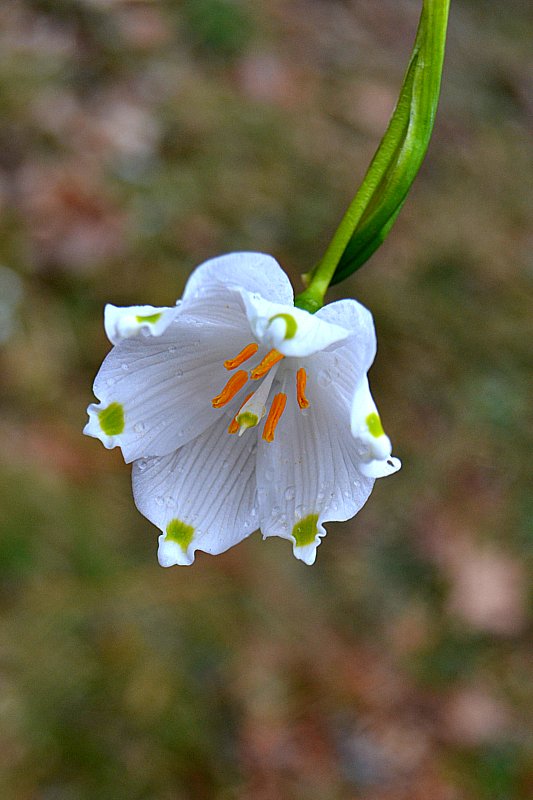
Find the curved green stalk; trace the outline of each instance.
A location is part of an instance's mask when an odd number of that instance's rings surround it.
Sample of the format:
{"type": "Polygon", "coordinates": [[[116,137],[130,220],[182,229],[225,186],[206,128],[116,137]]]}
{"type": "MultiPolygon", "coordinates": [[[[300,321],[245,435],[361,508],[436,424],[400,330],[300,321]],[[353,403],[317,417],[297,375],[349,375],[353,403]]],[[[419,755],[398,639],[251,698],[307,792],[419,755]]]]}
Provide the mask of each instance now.
{"type": "Polygon", "coordinates": [[[423,0],[423,6],[413,50],[397,103],[388,127],[361,185],[332,239],[321,261],[307,277],[307,289],[296,298],[296,305],[314,312],[322,306],[328,286],[344,279],[365,263],[385,239],[399,213],[424,158],[432,133],[439,97],[450,0],[423,0]]]}

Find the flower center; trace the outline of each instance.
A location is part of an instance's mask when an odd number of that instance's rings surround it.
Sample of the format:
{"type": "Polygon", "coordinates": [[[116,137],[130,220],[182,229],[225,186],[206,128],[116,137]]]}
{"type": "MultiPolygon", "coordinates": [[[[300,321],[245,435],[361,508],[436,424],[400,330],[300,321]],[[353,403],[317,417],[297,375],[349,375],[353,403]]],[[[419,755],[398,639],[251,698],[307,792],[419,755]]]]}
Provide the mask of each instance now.
{"type": "MultiPolygon", "coordinates": [[[[249,428],[256,427],[264,416],[267,416],[261,438],[268,442],[273,442],[276,428],[286,407],[287,394],[279,391],[274,397],[268,413],[266,407],[273,382],[277,373],[279,364],[285,356],[277,350],[272,348],[264,357],[249,373],[241,368],[231,376],[221,391],[212,401],[213,407],[219,409],[230,403],[247,383],[249,378],[254,381],[262,380],[259,386],[254,392],[248,394],[228,427],[228,433],[241,435],[249,428]]],[[[241,366],[257,352],[259,346],[255,343],[250,343],[234,357],[224,361],[225,369],[232,370],[241,366]]],[[[296,398],[301,410],[309,408],[309,402],[305,394],[307,375],[304,367],[299,367],[296,376],[296,398]]]]}
{"type": "Polygon", "coordinates": [[[239,433],[240,428],[241,426],[238,421],[238,417],[239,417],[243,408],[247,403],[253,396],[253,393],[249,393],[246,397],[240,408],[238,413],[233,419],[228,429],[228,433],[232,434],[239,433]]]}

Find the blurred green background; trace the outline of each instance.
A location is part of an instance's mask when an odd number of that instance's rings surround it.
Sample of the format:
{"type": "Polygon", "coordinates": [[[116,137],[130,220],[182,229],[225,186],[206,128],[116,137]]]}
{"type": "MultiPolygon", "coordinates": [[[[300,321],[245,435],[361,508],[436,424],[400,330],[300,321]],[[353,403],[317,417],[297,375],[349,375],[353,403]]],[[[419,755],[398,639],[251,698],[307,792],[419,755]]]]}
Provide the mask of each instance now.
{"type": "Polygon", "coordinates": [[[220,252],[251,249],[274,254],[295,280],[318,260],[353,194],[386,125],[409,57],[421,3],[411,0],[152,0],[3,0],[0,9],[0,609],[0,795],[9,800],[512,800],[533,797],[531,714],[532,698],[528,570],[532,556],[531,415],[531,170],[529,131],[533,100],[526,78],[533,23],[528,0],[453,0],[442,100],[429,156],[389,240],[362,270],[330,294],[355,296],[374,311],[380,350],[371,374],[373,390],[403,469],[378,483],[366,507],[349,523],[331,525],[312,569],[293,559],[288,542],[254,536],[219,558],[198,553],[194,567],[163,570],[156,564],[156,530],[136,512],[122,456],[81,435],[93,377],[108,348],[101,323],[104,303],[172,305],[194,265],[220,252]]]}

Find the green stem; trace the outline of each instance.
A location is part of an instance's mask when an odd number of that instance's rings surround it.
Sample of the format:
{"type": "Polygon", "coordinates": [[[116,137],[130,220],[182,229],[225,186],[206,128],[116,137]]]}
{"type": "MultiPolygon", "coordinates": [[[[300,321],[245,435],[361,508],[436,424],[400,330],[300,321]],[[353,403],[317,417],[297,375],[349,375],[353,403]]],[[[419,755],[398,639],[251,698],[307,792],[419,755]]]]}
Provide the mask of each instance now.
{"type": "Polygon", "coordinates": [[[296,298],[295,304],[310,311],[315,311],[323,305],[325,294],[330,284],[338,282],[351,274],[367,260],[385,239],[399,213],[426,153],[433,127],[439,96],[450,0],[423,0],[423,6],[414,46],[396,107],[391,118],[389,125],[359,189],[335,233],[322,259],[309,276],[307,289],[296,298]]]}

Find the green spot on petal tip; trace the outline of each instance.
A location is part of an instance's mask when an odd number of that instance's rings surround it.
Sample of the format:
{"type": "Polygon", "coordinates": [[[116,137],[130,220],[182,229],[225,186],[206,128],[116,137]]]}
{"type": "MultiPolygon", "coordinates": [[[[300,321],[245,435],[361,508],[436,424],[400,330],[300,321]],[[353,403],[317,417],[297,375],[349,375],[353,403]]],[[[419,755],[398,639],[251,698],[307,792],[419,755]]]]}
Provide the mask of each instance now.
{"type": "Polygon", "coordinates": [[[162,314],[160,311],[159,313],[155,313],[151,315],[137,315],[135,320],[139,323],[155,323],[161,318],[162,314]]]}
{"type": "Polygon", "coordinates": [[[125,425],[123,405],[117,402],[113,402],[106,408],[101,410],[98,414],[99,423],[102,430],[106,435],[113,436],[117,435],[123,432],[125,425]]]}
{"type": "Polygon", "coordinates": [[[296,335],[297,329],[297,325],[296,321],[293,316],[287,313],[281,313],[275,315],[269,319],[269,323],[271,323],[277,319],[283,319],[286,325],[285,339],[292,339],[296,335]]]}
{"type": "Polygon", "coordinates": [[[370,433],[373,437],[378,438],[384,435],[384,432],[380,418],[377,413],[374,412],[369,414],[366,418],[366,422],[368,429],[370,433]]]}
{"type": "Polygon", "coordinates": [[[318,514],[311,514],[301,520],[294,525],[292,533],[297,547],[300,547],[312,544],[315,540],[317,533],[318,514]]]}
{"type": "Polygon", "coordinates": [[[193,526],[187,524],[179,519],[175,518],[168,523],[166,530],[166,540],[176,542],[182,549],[185,553],[193,538],[195,530],[193,526]]]}

